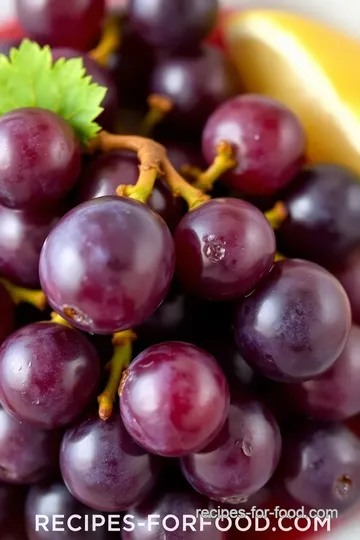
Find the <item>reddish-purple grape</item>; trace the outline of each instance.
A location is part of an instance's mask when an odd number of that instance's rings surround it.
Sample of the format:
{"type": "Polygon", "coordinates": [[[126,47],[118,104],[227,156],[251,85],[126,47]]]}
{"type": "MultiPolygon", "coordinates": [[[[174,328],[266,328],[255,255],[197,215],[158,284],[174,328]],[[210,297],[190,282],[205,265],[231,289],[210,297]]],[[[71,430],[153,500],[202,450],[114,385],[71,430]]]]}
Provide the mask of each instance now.
{"type": "Polygon", "coordinates": [[[5,341],[0,349],[0,401],[9,412],[21,421],[26,421],[47,429],[52,429],[69,424],[79,416],[89,404],[95,393],[100,379],[100,363],[94,348],[82,334],[72,328],[58,324],[45,322],[31,324],[16,331],[5,341]]]}
{"type": "Polygon", "coordinates": [[[14,328],[15,324],[15,306],[12,299],[9,294],[4,285],[0,282],[0,344],[11,334],[14,328]]]}
{"type": "Polygon", "coordinates": [[[70,125],[59,116],[50,111],[36,108],[24,108],[11,111],[0,118],[0,136],[2,143],[0,147],[0,204],[12,208],[38,208],[58,201],[66,195],[75,184],[80,172],[81,162],[80,145],[70,125]]]}
{"type": "Polygon", "coordinates": [[[286,381],[296,381],[310,379],[324,372],[331,367],[344,349],[351,328],[351,311],[349,301],[345,292],[339,281],[328,272],[316,264],[299,260],[284,260],[276,263],[267,278],[259,287],[238,306],[235,324],[235,336],[240,352],[246,361],[263,375],[272,379],[286,381]]]}
{"type": "Polygon", "coordinates": [[[49,45],[53,47],[70,47],[85,51],[94,46],[100,37],[105,11],[105,0],[75,0],[58,2],[60,0],[44,0],[40,2],[32,0],[15,0],[17,16],[27,35],[33,40],[43,45],[49,45]]]}
{"type": "Polygon", "coordinates": [[[152,79],[150,84],[151,92],[168,96],[175,106],[166,118],[166,122],[178,128],[184,128],[192,133],[197,130],[201,130],[210,114],[222,103],[237,93],[234,73],[225,56],[220,50],[210,46],[203,46],[200,50],[181,56],[170,56],[159,61],[153,72],[152,79]]]}
{"type": "MultiPolygon", "coordinates": [[[[101,155],[91,160],[83,170],[79,184],[79,199],[81,202],[104,196],[111,196],[116,195],[116,189],[120,184],[129,185],[135,185],[139,177],[139,161],[135,154],[122,151],[112,151],[101,155]]],[[[153,192],[148,201],[149,207],[163,218],[171,230],[175,228],[182,216],[183,207],[181,199],[174,197],[168,185],[160,179],[156,181],[153,192]]]]}
{"type": "Polygon", "coordinates": [[[120,409],[125,426],[133,438],[142,446],[153,453],[171,457],[178,457],[204,448],[218,434],[224,423],[228,412],[229,398],[228,386],[224,375],[213,357],[204,351],[190,344],[182,342],[168,342],[150,347],[141,353],[130,366],[125,375],[120,394],[120,409]]]}
{"type": "Polygon", "coordinates": [[[94,540],[106,540],[109,538],[107,528],[105,525],[96,529],[96,531],[91,531],[91,523],[94,512],[89,508],[85,506],[75,499],[61,481],[45,483],[32,487],[27,496],[25,508],[26,528],[30,540],[84,540],[88,538],[94,540]],[[64,516],[64,531],[56,531],[52,530],[52,521],[54,515],[64,516]],[[40,525],[39,530],[36,530],[36,516],[42,516],[39,520],[39,524],[44,523],[45,519],[48,518],[47,531],[40,525]],[[88,516],[90,527],[88,532],[85,531],[85,517],[88,516]],[[79,531],[71,531],[67,526],[69,520],[69,525],[76,529],[82,527],[79,531]]]}
{"type": "Polygon", "coordinates": [[[218,0],[146,0],[130,0],[129,9],[130,22],[135,32],[149,45],[167,50],[190,50],[195,47],[206,37],[216,24],[219,5],[218,0]]]}
{"type": "Polygon", "coordinates": [[[332,424],[310,423],[303,427],[298,426],[283,438],[283,453],[279,470],[279,481],[294,499],[313,508],[334,509],[344,511],[356,503],[360,498],[360,440],[342,424],[332,424]]]}
{"type": "Polygon", "coordinates": [[[39,267],[40,253],[45,240],[58,219],[54,212],[39,211],[29,210],[31,211],[14,210],[0,205],[0,274],[11,281],[25,287],[35,288],[39,287],[39,267]]]}
{"type": "Polygon", "coordinates": [[[107,422],[100,419],[97,414],[88,417],[83,421],[66,432],[62,443],[60,460],[62,476],[68,488],[77,499],[91,508],[102,511],[117,512],[138,504],[147,496],[154,487],[160,470],[161,462],[158,458],[149,454],[132,440],[125,428],[119,414],[114,413],[107,422]]]}
{"type": "Polygon", "coordinates": [[[67,48],[54,48],[52,51],[52,57],[54,62],[61,58],[69,59],[76,58],[81,58],[85,67],[87,75],[91,77],[93,82],[107,89],[106,94],[101,104],[104,110],[96,120],[104,129],[113,130],[115,125],[116,117],[119,106],[118,101],[117,88],[114,80],[109,71],[104,68],[86,54],[76,50],[67,48]]]}
{"type": "MultiPolygon", "coordinates": [[[[194,525],[195,531],[188,526],[183,532],[183,522],[184,516],[197,516],[199,510],[212,510],[212,503],[207,499],[199,494],[189,489],[178,490],[174,489],[159,492],[149,498],[137,507],[129,509],[129,514],[134,515],[134,530],[123,530],[131,528],[124,520],[122,536],[123,540],[159,540],[163,538],[167,540],[179,540],[183,539],[190,540],[224,540],[225,534],[216,527],[215,522],[203,517],[203,522],[210,523],[207,525],[203,524],[203,530],[200,530],[202,524],[199,516],[194,525]],[[179,519],[180,524],[178,529],[172,532],[163,528],[162,523],[167,516],[174,516],[179,519]],[[153,524],[155,520],[160,523],[157,525],[153,524]],[[137,525],[144,522],[146,526],[137,525]],[[155,519],[149,516],[158,516],[155,519]]],[[[173,518],[168,518],[167,525],[169,528],[176,524],[173,518]]]]}
{"type": "Polygon", "coordinates": [[[354,248],[360,244],[360,179],[351,171],[339,166],[331,164],[311,165],[303,170],[285,192],[284,201],[288,214],[278,231],[278,235],[281,251],[286,255],[304,258],[318,263],[327,267],[336,264],[351,253],[354,248]]]}
{"type": "Polygon", "coordinates": [[[31,484],[36,483],[44,479],[53,472],[56,467],[58,458],[58,434],[53,432],[41,429],[31,424],[25,422],[21,422],[11,416],[0,406],[0,481],[16,484],[31,484]]]}
{"type": "Polygon", "coordinates": [[[352,311],[353,322],[360,325],[360,249],[355,249],[348,257],[341,261],[339,261],[331,269],[331,271],[343,286],[349,298],[352,311]]]}
{"type": "Polygon", "coordinates": [[[241,297],[252,290],[262,278],[266,276],[273,264],[276,247],[275,237],[272,229],[262,213],[251,204],[234,198],[210,200],[185,216],[177,227],[174,238],[176,254],[176,268],[177,274],[186,290],[206,298],[214,300],[233,300],[241,297]]]}
{"type": "Polygon", "coordinates": [[[273,193],[288,184],[303,164],[306,142],[304,131],[297,117],[288,109],[280,103],[264,96],[248,94],[239,96],[229,100],[218,108],[208,120],[203,133],[203,154],[209,165],[215,159],[217,145],[224,140],[232,144],[237,162],[236,167],[226,173],[223,178],[232,188],[240,192],[260,195],[273,193]]]}
{"type": "Polygon", "coordinates": [[[250,397],[243,396],[235,399],[230,406],[228,419],[218,437],[206,448],[200,452],[182,458],[182,469],[187,479],[194,488],[208,497],[222,502],[237,503],[259,491],[266,484],[273,474],[279,461],[281,449],[281,442],[280,431],[272,415],[260,401],[250,397]]]}
{"type": "Polygon", "coordinates": [[[360,327],[353,325],[346,345],[342,353],[333,366],[323,374],[316,378],[296,385],[290,385],[284,389],[293,404],[295,404],[300,411],[316,419],[332,421],[340,421],[360,413],[360,327]]]}
{"type": "Polygon", "coordinates": [[[52,308],[76,327],[91,333],[108,334],[137,326],[155,311],[165,297],[171,282],[174,268],[174,250],[172,237],[164,221],[147,206],[130,199],[115,197],[102,197],[82,204],[67,214],[51,232],[44,245],[40,259],[40,276],[42,287],[52,308]]]}

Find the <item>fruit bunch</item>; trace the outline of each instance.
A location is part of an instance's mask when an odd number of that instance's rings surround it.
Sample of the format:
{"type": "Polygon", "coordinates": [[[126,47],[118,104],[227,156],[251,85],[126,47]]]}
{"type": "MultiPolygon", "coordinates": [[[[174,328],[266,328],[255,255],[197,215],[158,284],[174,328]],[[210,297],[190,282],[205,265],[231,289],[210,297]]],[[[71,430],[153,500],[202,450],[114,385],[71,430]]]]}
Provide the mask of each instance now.
{"type": "MultiPolygon", "coordinates": [[[[35,515],[48,516],[48,526],[54,516],[101,517],[126,511],[140,520],[151,514],[182,516],[200,509],[243,507],[257,500],[264,487],[308,508],[346,510],[360,500],[360,441],[346,423],[360,412],[360,181],[350,170],[328,163],[316,165],[307,162],[307,143],[301,119],[281,103],[257,94],[244,94],[226,55],[207,40],[217,20],[218,0],[131,0],[126,12],[105,14],[105,1],[16,0],[17,12],[27,37],[15,48],[3,42],[0,68],[0,514],[1,539],[120,538],[106,529],[57,532],[35,527],[35,515]]],[[[221,540],[226,534],[213,524],[205,530],[165,533],[161,524],[149,532],[145,526],[121,532],[129,540],[172,538],[221,540]]]]}

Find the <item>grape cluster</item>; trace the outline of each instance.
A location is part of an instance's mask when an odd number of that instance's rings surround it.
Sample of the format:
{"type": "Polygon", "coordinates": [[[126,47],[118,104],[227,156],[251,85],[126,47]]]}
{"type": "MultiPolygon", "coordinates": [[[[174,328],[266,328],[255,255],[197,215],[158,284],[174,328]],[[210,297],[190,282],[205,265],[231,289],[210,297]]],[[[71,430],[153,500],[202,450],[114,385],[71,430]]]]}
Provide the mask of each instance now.
{"type": "MultiPolygon", "coordinates": [[[[35,530],[35,516],[105,516],[128,512],[141,521],[151,514],[181,516],[216,507],[239,508],[255,503],[261,495],[280,491],[305,507],[347,509],[360,500],[360,440],[347,422],[360,414],[360,181],[354,172],[334,164],[306,164],[306,137],[300,118],[280,103],[263,96],[243,93],[230,59],[208,38],[217,21],[218,0],[131,0],[125,13],[105,19],[105,1],[16,0],[18,17],[28,37],[42,45],[50,45],[52,60],[82,58],[85,75],[107,89],[98,122],[104,130],[85,146],[78,138],[70,122],[45,108],[20,107],[0,116],[0,538],[6,540],[81,539],[107,540],[121,537],[102,528],[92,532],[35,530]],[[21,298],[34,299],[41,287],[52,313],[26,312],[18,305],[21,298]]],[[[121,533],[126,540],[189,539],[223,540],[226,536],[213,525],[204,531],[166,532],[159,525],[150,532],[145,527],[121,533]]],[[[6,55],[13,43],[3,42],[0,49],[6,55]]]]}

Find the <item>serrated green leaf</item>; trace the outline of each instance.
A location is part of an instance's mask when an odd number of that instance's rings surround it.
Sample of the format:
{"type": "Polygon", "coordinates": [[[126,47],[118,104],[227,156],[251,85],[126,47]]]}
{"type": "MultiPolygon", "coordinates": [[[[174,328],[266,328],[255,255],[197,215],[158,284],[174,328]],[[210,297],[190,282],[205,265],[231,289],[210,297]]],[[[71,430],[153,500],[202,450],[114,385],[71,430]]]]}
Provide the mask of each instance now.
{"type": "Polygon", "coordinates": [[[108,90],[91,81],[91,77],[86,76],[86,72],[81,58],[66,59],[60,59],[53,65],[50,47],[41,48],[38,44],[25,39],[17,49],[12,49],[9,58],[0,54],[0,115],[21,107],[37,107],[51,110],[64,118],[73,128],[81,142],[85,144],[99,132],[101,128],[94,120],[103,112],[101,104],[108,90]]]}

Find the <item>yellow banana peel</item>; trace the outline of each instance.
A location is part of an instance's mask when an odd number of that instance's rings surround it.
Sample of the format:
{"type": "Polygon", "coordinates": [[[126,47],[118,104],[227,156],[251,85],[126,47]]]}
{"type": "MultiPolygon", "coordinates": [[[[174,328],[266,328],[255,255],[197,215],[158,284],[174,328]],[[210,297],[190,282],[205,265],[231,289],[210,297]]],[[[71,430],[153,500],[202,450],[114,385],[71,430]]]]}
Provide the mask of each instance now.
{"type": "Polygon", "coordinates": [[[360,174],[360,42],[322,24],[288,12],[269,10],[251,10],[231,15],[226,21],[224,32],[226,44],[237,69],[244,91],[264,94],[282,102],[296,113],[304,125],[308,138],[308,159],[312,162],[330,162],[349,167],[360,174]]]}

